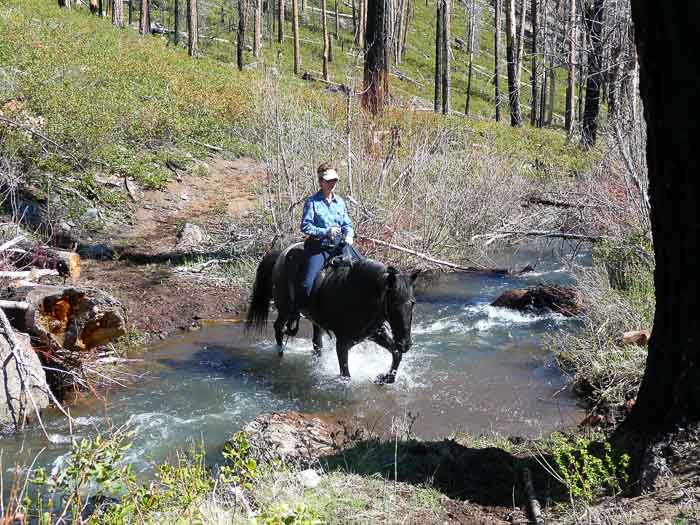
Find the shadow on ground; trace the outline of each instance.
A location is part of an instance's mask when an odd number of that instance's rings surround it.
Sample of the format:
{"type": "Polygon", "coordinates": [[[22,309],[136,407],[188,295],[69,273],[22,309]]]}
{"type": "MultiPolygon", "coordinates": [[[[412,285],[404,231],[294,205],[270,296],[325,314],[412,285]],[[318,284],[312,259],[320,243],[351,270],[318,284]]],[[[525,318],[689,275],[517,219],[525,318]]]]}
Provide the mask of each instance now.
{"type": "Polygon", "coordinates": [[[563,487],[547,474],[533,457],[517,457],[499,448],[469,448],[449,439],[438,442],[428,442],[411,440],[394,442],[370,439],[355,442],[351,447],[320,460],[327,470],[349,472],[365,476],[380,475],[386,479],[418,485],[430,485],[452,499],[477,503],[484,506],[511,508],[527,501],[522,479],[523,468],[528,468],[532,474],[535,490],[540,500],[563,501],[568,499],[563,487]]]}

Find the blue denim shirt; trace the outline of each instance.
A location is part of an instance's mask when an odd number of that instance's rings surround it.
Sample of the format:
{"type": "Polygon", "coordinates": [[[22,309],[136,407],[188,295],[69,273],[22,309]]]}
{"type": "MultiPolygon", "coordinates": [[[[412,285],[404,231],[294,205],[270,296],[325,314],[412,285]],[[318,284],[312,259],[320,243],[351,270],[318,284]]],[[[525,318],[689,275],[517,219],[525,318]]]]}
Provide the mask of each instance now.
{"type": "Polygon", "coordinates": [[[301,229],[302,233],[316,238],[323,239],[323,244],[337,244],[338,238],[334,242],[326,237],[331,226],[336,226],[341,228],[341,239],[354,234],[352,223],[347,211],[345,203],[343,199],[335,194],[332,195],[330,203],[326,201],[321,190],[306,199],[301,222],[301,229]]]}

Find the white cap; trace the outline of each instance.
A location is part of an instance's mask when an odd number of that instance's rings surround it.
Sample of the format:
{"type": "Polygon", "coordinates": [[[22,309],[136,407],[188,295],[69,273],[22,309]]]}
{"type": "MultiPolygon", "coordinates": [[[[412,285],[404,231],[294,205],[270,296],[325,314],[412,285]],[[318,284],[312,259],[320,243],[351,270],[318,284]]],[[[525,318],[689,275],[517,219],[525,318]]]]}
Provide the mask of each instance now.
{"type": "Polygon", "coordinates": [[[321,180],[327,181],[338,180],[339,178],[338,174],[335,169],[329,169],[325,171],[324,171],[320,177],[321,180]]]}

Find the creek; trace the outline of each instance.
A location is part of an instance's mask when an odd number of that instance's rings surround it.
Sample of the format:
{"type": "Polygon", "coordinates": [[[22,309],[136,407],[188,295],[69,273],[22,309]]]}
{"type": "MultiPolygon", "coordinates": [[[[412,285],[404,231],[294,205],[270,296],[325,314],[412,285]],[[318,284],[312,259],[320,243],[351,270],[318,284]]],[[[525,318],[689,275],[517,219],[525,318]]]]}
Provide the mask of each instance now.
{"type": "MultiPolygon", "coordinates": [[[[542,247],[531,247],[493,261],[516,268],[537,260],[536,271],[520,276],[505,276],[457,273],[444,274],[423,284],[418,291],[413,330],[414,345],[404,357],[395,385],[379,386],[372,379],[389,368],[390,354],[372,343],[363,343],[350,350],[351,382],[340,381],[333,340],[326,336],[323,356],[313,358],[308,325],[279,358],[271,331],[254,341],[245,336],[241,323],[207,323],[200,330],[164,341],[144,352],[135,371],[144,376],[126,388],[114,388],[101,399],[83,397],[71,405],[74,437],[82,437],[128,422],[135,433],[128,457],[136,471],[148,475],[152,465],[195,443],[203,443],[211,463],[219,462],[222,445],[230,435],[261,413],[290,409],[316,413],[323,417],[359,421],[378,432],[389,436],[394,419],[416,416],[411,430],[422,439],[440,439],[458,431],[535,437],[579,422],[583,416],[547,349],[547,337],[555,331],[575,331],[577,322],[557,314],[529,314],[491,307],[489,303],[506,289],[541,283],[568,284],[573,280],[558,253],[543,254],[542,247]]],[[[14,464],[29,464],[40,450],[37,464],[56,470],[62,465],[70,446],[70,430],[65,418],[52,412],[45,415],[50,444],[36,425],[26,431],[0,438],[6,486],[14,464]]],[[[581,252],[575,258],[577,264],[590,265],[590,255],[581,252]]]]}

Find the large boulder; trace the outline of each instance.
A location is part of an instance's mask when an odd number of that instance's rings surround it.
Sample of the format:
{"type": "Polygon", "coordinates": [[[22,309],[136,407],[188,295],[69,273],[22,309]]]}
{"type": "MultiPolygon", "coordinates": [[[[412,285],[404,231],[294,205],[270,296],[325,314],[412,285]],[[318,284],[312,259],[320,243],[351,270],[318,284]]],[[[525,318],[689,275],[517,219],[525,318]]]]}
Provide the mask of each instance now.
{"type": "Polygon", "coordinates": [[[575,316],[581,313],[583,307],[582,300],[579,293],[575,288],[552,285],[538,285],[524,289],[512,289],[505,292],[492,302],[491,306],[508,308],[523,311],[531,311],[540,312],[544,310],[549,310],[567,316],[575,316]]]}
{"type": "Polygon", "coordinates": [[[293,411],[286,411],[260,415],[243,429],[247,436],[252,456],[259,462],[269,462],[275,460],[280,460],[298,465],[310,465],[314,463],[321,457],[334,454],[344,444],[345,428],[339,424],[323,421],[316,417],[293,411]]]}
{"type": "Polygon", "coordinates": [[[23,367],[18,363],[10,349],[10,345],[5,336],[0,336],[0,391],[0,431],[14,430],[22,427],[28,418],[33,417],[35,410],[28,392],[30,393],[38,409],[43,409],[49,405],[49,391],[44,370],[37,355],[30,344],[30,337],[26,334],[14,332],[25,362],[27,373],[22,373],[23,367]]]}

